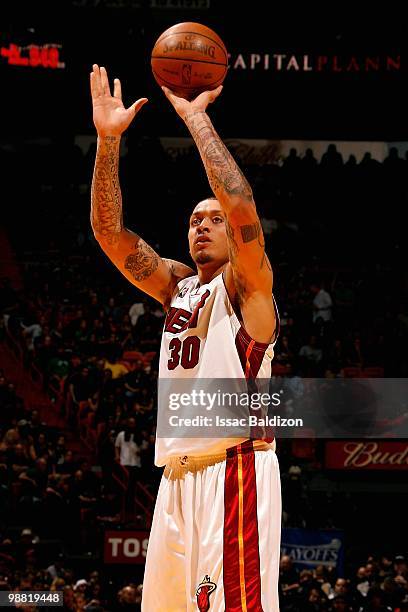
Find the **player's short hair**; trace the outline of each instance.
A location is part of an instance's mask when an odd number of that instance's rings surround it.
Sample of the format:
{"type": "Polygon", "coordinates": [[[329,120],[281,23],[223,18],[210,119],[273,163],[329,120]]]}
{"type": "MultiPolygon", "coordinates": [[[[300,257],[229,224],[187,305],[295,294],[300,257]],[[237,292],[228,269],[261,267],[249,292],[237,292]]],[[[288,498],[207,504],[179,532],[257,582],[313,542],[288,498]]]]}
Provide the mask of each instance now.
{"type": "Polygon", "coordinates": [[[213,195],[209,195],[211,196],[207,196],[200,199],[196,204],[197,206],[197,204],[206,200],[213,200],[218,201],[216,197],[213,195]]]}
{"type": "Polygon", "coordinates": [[[216,197],[213,195],[210,196],[201,198],[197,201],[194,204],[192,210],[194,210],[198,204],[207,200],[211,200],[218,201],[216,197]]]}

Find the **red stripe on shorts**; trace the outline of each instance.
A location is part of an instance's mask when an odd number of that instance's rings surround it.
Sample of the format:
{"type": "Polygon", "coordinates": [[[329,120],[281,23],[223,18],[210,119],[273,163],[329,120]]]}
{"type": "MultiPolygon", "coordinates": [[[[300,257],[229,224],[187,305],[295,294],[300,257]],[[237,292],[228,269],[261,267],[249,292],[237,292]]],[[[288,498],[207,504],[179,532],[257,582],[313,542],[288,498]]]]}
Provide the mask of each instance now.
{"type": "Polygon", "coordinates": [[[253,449],[253,443],[248,441],[251,446],[251,452],[243,453],[242,457],[244,478],[243,482],[244,486],[244,540],[245,562],[245,581],[248,611],[262,612],[259,547],[259,539],[257,509],[257,495],[255,465],[255,455],[253,449]]]}
{"type": "Polygon", "coordinates": [[[252,441],[248,440],[242,444],[227,450],[224,498],[224,553],[223,566],[225,609],[229,612],[262,612],[259,549],[259,540],[257,516],[257,501],[255,467],[255,460],[252,441]],[[244,579],[242,584],[240,578],[243,574],[244,579]]]}
{"type": "Polygon", "coordinates": [[[237,612],[241,610],[241,596],[239,562],[238,523],[239,504],[238,493],[238,467],[237,456],[228,457],[228,450],[227,455],[224,491],[224,534],[223,557],[223,575],[225,606],[226,610],[233,612],[237,612]]]}

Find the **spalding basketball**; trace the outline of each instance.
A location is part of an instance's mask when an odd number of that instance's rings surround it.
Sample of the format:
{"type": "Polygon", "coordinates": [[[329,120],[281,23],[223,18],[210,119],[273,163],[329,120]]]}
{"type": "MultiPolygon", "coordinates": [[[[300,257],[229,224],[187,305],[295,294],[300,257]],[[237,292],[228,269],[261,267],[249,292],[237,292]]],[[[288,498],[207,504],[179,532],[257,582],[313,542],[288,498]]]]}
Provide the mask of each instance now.
{"type": "Polygon", "coordinates": [[[223,83],[227,73],[228,63],[227,50],[222,40],[213,30],[201,24],[192,22],[186,22],[177,24],[163,32],[154,45],[151,57],[151,64],[154,77],[160,86],[166,86],[178,95],[187,99],[192,99],[203,91],[214,89],[223,83]]]}

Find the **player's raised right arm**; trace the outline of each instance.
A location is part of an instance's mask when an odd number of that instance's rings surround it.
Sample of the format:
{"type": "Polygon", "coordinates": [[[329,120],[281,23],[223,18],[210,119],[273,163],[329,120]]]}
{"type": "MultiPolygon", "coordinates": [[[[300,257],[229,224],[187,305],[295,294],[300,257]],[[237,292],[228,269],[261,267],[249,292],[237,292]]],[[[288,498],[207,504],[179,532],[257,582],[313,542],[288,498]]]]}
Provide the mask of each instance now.
{"type": "Polygon", "coordinates": [[[92,184],[91,207],[91,223],[96,239],[106,254],[128,280],[166,306],[176,284],[181,279],[194,273],[190,268],[178,262],[162,258],[139,236],[123,227],[122,198],[118,174],[120,141],[121,136],[147,99],[142,97],[126,110],[123,104],[119,79],[114,80],[114,96],[110,92],[108,77],[105,69],[94,64],[91,76],[91,90],[93,106],[93,116],[98,135],[97,151],[92,184]]]}

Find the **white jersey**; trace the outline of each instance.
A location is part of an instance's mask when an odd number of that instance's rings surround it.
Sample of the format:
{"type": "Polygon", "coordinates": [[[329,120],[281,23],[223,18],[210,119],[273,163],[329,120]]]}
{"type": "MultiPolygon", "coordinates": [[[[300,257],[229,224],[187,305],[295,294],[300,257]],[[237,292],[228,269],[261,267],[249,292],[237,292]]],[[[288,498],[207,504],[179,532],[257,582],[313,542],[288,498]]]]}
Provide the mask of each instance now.
{"type": "MultiPolygon", "coordinates": [[[[251,338],[236,315],[229,299],[221,272],[209,283],[200,286],[197,275],[181,280],[174,291],[164,325],[160,354],[159,379],[216,379],[271,378],[271,363],[274,353],[273,349],[278,333],[274,333],[274,341],[270,343],[263,343],[255,341],[251,338]]],[[[155,464],[159,466],[165,465],[172,456],[200,456],[213,455],[224,452],[226,449],[244,442],[246,438],[167,438],[156,436],[155,464]]],[[[276,310],[277,330],[279,318],[276,310]]]]}

